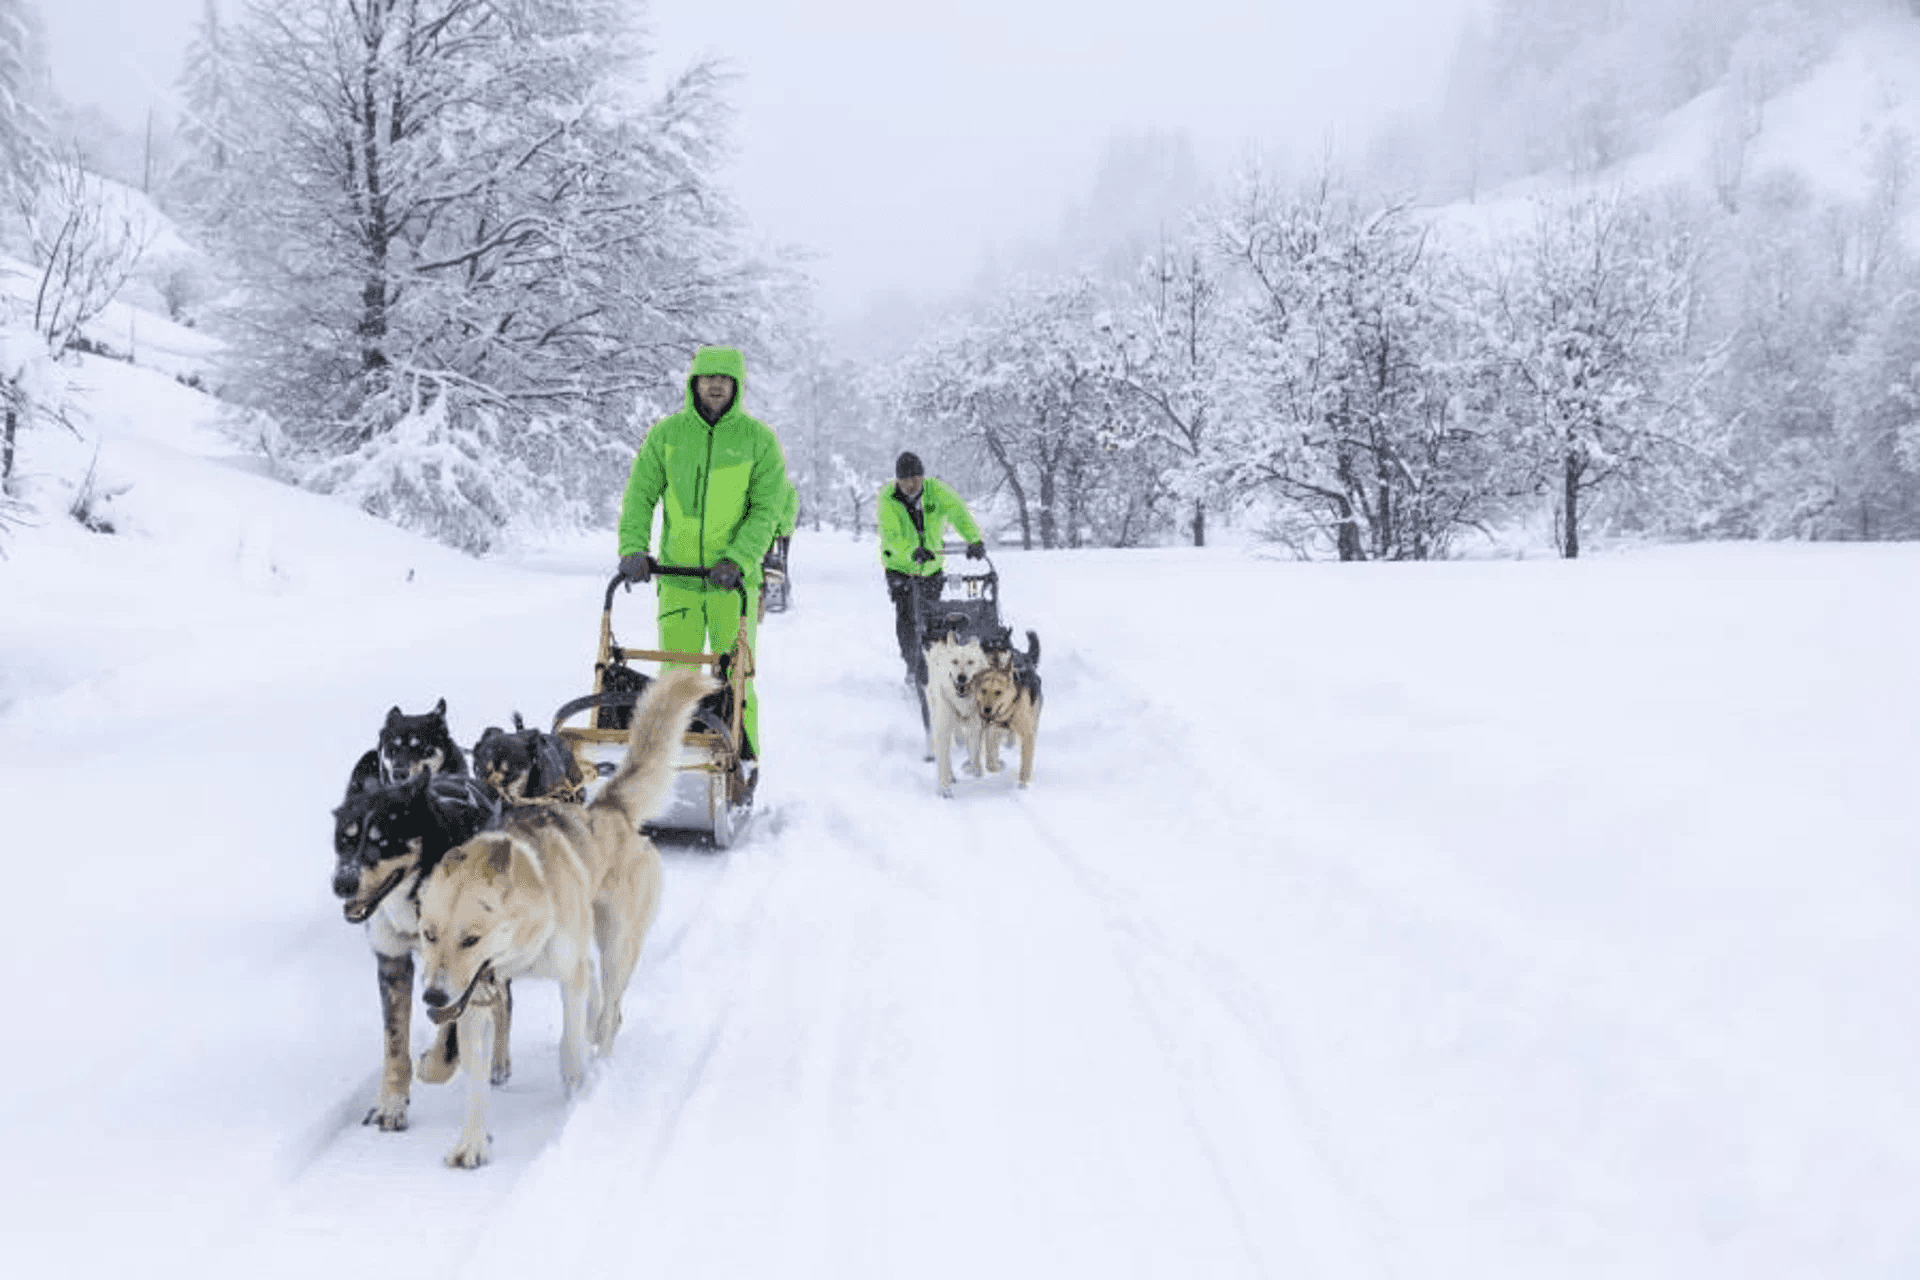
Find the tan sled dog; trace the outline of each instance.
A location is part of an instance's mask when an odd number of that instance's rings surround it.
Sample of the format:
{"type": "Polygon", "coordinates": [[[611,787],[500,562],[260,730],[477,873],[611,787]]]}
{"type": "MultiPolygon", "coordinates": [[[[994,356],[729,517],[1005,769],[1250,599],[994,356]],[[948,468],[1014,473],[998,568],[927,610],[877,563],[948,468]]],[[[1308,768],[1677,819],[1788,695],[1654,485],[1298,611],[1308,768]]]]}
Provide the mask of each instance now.
{"type": "MultiPolygon", "coordinates": [[[[487,1045],[501,984],[524,977],[553,978],[561,984],[563,1019],[560,1048],[561,1075],[569,1097],[584,1081],[588,1023],[596,1053],[608,1054],[621,1023],[621,1001],[660,903],[663,875],[659,850],[637,829],[665,809],[681,743],[696,703],[716,685],[699,670],[676,669],[653,681],[634,710],[626,757],[601,790],[585,805],[563,803],[512,811],[501,829],[480,833],[447,854],[423,884],[419,910],[425,1001],[436,1024],[458,1017],[462,1044],[487,1045]],[[594,984],[594,949],[597,944],[600,983],[594,984]]],[[[461,1136],[445,1158],[449,1167],[474,1168],[489,1159],[490,1082],[485,1072],[468,1069],[468,1110],[461,1136]]]]}
{"type": "Polygon", "coordinates": [[[1018,784],[1024,788],[1030,784],[1037,738],[1037,727],[1042,701],[1037,673],[1029,679],[1009,668],[991,667],[972,680],[973,698],[983,722],[983,738],[987,772],[998,772],[1000,768],[999,752],[1002,738],[1019,741],[1021,754],[1018,784]]]}
{"type": "Polygon", "coordinates": [[[982,640],[989,668],[973,679],[970,692],[982,723],[982,738],[987,772],[1000,771],[999,750],[1002,739],[1019,739],[1022,755],[1019,785],[1024,788],[1030,784],[1037,733],[1037,723],[1042,704],[1041,680],[1037,669],[1040,656],[1040,642],[1036,631],[1027,631],[1027,649],[1023,652],[1013,649],[1010,629],[1002,628],[982,640]]]}

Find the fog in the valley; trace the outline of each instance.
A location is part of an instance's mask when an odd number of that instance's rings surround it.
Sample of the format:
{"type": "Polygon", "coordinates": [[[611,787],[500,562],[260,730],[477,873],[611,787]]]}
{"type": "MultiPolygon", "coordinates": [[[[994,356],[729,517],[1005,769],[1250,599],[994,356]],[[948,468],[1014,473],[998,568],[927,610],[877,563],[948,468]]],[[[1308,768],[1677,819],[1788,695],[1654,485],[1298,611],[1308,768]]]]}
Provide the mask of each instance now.
{"type": "MultiPolygon", "coordinates": [[[[1171,216],[1244,154],[1302,157],[1361,150],[1393,114],[1436,99],[1464,17],[1486,0],[1042,0],[980,0],[961,6],[920,6],[885,0],[659,0],[647,7],[656,50],[653,73],[660,77],[704,57],[724,61],[732,71],[737,151],[729,181],[759,236],[809,251],[827,316],[846,320],[889,298],[933,300],[973,279],[985,266],[1010,264],[1171,216]]],[[[43,7],[56,86],[71,102],[93,105],[130,130],[143,131],[150,106],[163,117],[177,110],[179,59],[207,0],[58,0],[43,7]]],[[[242,0],[217,0],[236,13],[242,0]]]]}

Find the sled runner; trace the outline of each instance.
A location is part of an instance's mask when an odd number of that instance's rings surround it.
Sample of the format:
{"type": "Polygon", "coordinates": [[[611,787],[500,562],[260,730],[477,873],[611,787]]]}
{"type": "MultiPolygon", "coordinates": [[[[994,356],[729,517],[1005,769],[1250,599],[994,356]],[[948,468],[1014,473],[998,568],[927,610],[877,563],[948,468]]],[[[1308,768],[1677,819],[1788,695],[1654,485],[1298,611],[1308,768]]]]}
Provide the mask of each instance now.
{"type": "MultiPolygon", "coordinates": [[[[726,683],[696,708],[676,779],[671,806],[652,828],[706,834],[715,848],[730,848],[751,818],[753,763],[744,757],[744,684],[753,673],[753,657],[747,642],[748,599],[741,585],[741,625],[731,650],[721,653],[691,653],[629,648],[619,645],[612,628],[613,595],[625,580],[616,574],[605,591],[592,692],[563,704],[555,713],[552,731],[569,745],[590,780],[610,775],[625,752],[633,706],[651,678],[629,664],[633,661],[705,665],[726,683]],[[593,712],[590,725],[568,728],[565,722],[586,711],[593,712]]],[[[653,573],[663,576],[706,577],[705,569],[654,564],[653,573]]]]}

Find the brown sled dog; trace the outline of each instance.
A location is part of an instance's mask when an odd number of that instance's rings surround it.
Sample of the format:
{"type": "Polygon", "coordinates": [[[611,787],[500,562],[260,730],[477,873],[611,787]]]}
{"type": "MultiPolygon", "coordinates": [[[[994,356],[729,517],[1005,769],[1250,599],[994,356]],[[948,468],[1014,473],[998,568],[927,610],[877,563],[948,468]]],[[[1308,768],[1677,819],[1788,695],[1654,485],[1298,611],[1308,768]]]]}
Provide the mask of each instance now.
{"type": "Polygon", "coordinates": [[[1037,738],[1037,724],[1043,701],[1038,671],[1039,645],[1036,633],[1028,631],[1028,651],[1024,654],[1012,650],[1004,638],[989,650],[989,667],[971,679],[972,700],[982,723],[982,738],[987,772],[1000,771],[999,751],[1002,739],[1018,739],[1021,750],[1019,785],[1024,788],[1030,784],[1037,738]]]}
{"type": "MultiPolygon", "coordinates": [[[[499,830],[482,832],[447,854],[427,877],[419,899],[425,1002],[438,1025],[457,1018],[463,1045],[489,1044],[496,1003],[506,982],[525,977],[552,978],[561,984],[563,1019],[560,1052],[562,1078],[569,1096],[584,1082],[589,1023],[593,1049],[608,1054],[621,1023],[621,1000],[660,902],[663,876],[659,851],[638,829],[659,815],[668,802],[681,742],[696,705],[716,684],[699,670],[678,668],[653,681],[634,710],[626,757],[594,798],[584,805],[562,803],[512,810],[499,830]],[[599,983],[593,982],[597,946],[599,983]]],[[[475,1168],[489,1159],[490,1084],[486,1072],[475,1070],[462,1058],[469,1078],[466,1124],[445,1161],[450,1167],[475,1168]]]]}

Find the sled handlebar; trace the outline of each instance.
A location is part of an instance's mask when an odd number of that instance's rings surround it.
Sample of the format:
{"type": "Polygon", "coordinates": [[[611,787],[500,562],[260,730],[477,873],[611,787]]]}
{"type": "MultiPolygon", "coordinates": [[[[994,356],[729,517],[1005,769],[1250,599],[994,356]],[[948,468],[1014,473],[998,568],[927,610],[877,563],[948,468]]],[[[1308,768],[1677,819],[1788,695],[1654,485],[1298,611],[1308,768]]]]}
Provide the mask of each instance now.
{"type": "MultiPolygon", "coordinates": [[[[706,579],[709,569],[692,566],[673,566],[661,564],[649,555],[650,577],[668,576],[706,579]]],[[[611,614],[615,593],[621,586],[629,584],[629,580],[617,571],[612,577],[605,592],[603,612],[611,614]]],[[[744,570],[734,589],[739,595],[744,616],[750,605],[747,593],[744,570]]]]}
{"type": "MultiPolygon", "coordinates": [[[[957,543],[943,542],[938,552],[944,557],[964,559],[969,543],[957,543]]],[[[997,573],[992,561],[990,554],[983,554],[981,562],[985,565],[984,573],[997,573]]],[[[966,575],[964,569],[958,571],[964,576],[979,576],[977,575],[966,575]]]]}

